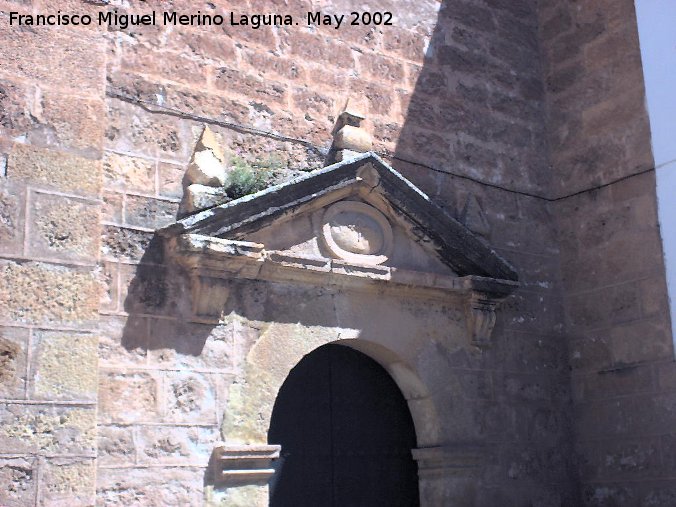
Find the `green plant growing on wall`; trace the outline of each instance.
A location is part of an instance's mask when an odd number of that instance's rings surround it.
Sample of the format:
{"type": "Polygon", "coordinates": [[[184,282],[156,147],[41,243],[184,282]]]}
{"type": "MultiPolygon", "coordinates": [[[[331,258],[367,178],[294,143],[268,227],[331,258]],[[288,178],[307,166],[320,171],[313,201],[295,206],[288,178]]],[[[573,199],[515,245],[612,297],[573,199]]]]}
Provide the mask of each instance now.
{"type": "Polygon", "coordinates": [[[230,161],[231,167],[225,186],[226,193],[230,198],[235,199],[257,192],[266,188],[270,184],[273,177],[273,171],[281,167],[281,162],[271,157],[267,160],[250,163],[239,157],[233,156],[230,161]]]}

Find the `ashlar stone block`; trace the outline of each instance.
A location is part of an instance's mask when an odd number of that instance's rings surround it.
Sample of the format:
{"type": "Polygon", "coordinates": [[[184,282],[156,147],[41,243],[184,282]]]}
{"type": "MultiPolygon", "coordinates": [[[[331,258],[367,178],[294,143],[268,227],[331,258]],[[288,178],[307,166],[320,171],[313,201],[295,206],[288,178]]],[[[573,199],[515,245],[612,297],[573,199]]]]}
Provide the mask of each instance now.
{"type": "Polygon", "coordinates": [[[125,373],[105,372],[99,378],[99,417],[102,422],[130,423],[134,422],[158,420],[158,378],[151,373],[138,371],[125,373]]]}
{"type": "Polygon", "coordinates": [[[145,158],[136,157],[110,152],[105,152],[103,160],[103,174],[105,187],[118,190],[134,190],[147,193],[154,193],[155,183],[155,175],[156,163],[152,160],[145,158]]]}
{"type": "Polygon", "coordinates": [[[43,472],[40,503],[41,506],[72,505],[82,505],[93,506],[95,501],[95,463],[93,459],[52,458],[46,461],[43,472]]]}
{"type": "Polygon", "coordinates": [[[165,395],[167,402],[167,419],[176,422],[192,422],[216,424],[217,418],[216,392],[215,380],[210,374],[191,373],[168,373],[165,381],[166,389],[165,395]]]}
{"type": "Polygon", "coordinates": [[[74,400],[96,400],[98,383],[97,356],[98,337],[90,334],[38,331],[33,334],[33,342],[32,385],[31,394],[33,398],[53,400],[57,399],[74,400]]]}
{"type": "Polygon", "coordinates": [[[75,325],[95,322],[98,318],[99,285],[93,273],[60,266],[38,263],[19,264],[12,262],[1,262],[0,267],[0,312],[5,319],[29,323],[51,322],[68,323],[75,325]],[[39,287],[39,292],[33,289],[39,287]]]}
{"type": "Polygon", "coordinates": [[[22,144],[15,143],[10,153],[8,162],[7,175],[10,180],[26,181],[32,184],[58,189],[62,191],[85,195],[91,195],[98,196],[101,186],[101,165],[99,161],[51,150],[42,149],[22,144]]]}
{"type": "Polygon", "coordinates": [[[36,460],[33,458],[8,458],[6,459],[0,459],[0,505],[8,507],[21,507],[34,504],[37,479],[36,460]]]}
{"type": "Polygon", "coordinates": [[[28,340],[28,330],[22,328],[0,327],[0,398],[11,399],[23,399],[25,395],[26,371],[28,340]]]}
{"type": "Polygon", "coordinates": [[[92,407],[81,407],[46,405],[25,405],[12,403],[0,405],[0,448],[6,453],[21,454],[43,452],[51,455],[66,454],[94,454],[96,445],[96,410],[92,407]]]}
{"type": "Polygon", "coordinates": [[[5,180],[0,185],[0,253],[18,255],[22,253],[23,249],[25,210],[24,202],[25,196],[25,189],[24,185],[9,182],[5,180]]]}
{"type": "Polygon", "coordinates": [[[40,193],[33,193],[31,216],[30,215],[29,253],[35,255],[43,257],[57,257],[71,260],[94,261],[98,252],[100,239],[99,224],[101,205],[82,200],[40,193]]]}

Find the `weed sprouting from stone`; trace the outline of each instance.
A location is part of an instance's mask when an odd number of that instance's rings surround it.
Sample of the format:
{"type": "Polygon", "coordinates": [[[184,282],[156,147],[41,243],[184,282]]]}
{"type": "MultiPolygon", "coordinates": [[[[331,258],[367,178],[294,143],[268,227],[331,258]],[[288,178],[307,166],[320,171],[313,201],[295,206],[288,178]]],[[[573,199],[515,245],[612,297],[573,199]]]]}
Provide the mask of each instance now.
{"type": "Polygon", "coordinates": [[[230,161],[232,167],[229,173],[225,186],[226,192],[230,198],[235,199],[257,192],[264,189],[271,184],[274,175],[274,171],[281,168],[281,162],[273,157],[253,162],[249,162],[237,156],[233,156],[230,161]]]}

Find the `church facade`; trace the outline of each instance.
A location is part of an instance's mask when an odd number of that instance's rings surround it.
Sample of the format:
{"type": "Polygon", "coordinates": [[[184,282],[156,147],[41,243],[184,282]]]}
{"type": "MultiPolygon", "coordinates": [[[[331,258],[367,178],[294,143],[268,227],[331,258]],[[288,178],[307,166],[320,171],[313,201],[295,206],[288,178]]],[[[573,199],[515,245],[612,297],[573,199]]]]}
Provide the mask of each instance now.
{"type": "Polygon", "coordinates": [[[331,1],[63,2],[61,15],[142,17],[163,11],[225,20],[220,25],[144,23],[126,26],[18,26],[9,20],[53,12],[49,1],[0,0],[0,505],[397,505],[667,506],[676,504],[674,470],[676,373],[665,260],[670,261],[666,174],[670,161],[655,114],[651,60],[647,55],[652,17],[640,2],[536,0],[331,1]],[[299,23],[232,25],[227,19],[259,14],[299,23]]]}

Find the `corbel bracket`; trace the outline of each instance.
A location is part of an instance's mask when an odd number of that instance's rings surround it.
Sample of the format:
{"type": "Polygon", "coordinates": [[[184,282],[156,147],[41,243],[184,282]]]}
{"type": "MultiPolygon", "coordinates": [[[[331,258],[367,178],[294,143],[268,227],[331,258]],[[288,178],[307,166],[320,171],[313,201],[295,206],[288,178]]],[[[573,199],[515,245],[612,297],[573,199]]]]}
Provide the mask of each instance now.
{"type": "Polygon", "coordinates": [[[272,466],[273,460],[279,458],[281,446],[277,445],[229,445],[223,444],[216,447],[213,452],[212,459],[216,484],[227,487],[261,484],[266,484],[276,471],[272,466]]]}
{"type": "Polygon", "coordinates": [[[499,300],[489,294],[480,292],[472,291],[469,296],[467,308],[467,321],[470,338],[472,344],[480,348],[485,348],[491,345],[491,335],[496,322],[496,310],[499,300]]]}
{"type": "Polygon", "coordinates": [[[477,476],[486,462],[487,454],[487,449],[483,446],[476,444],[458,444],[450,446],[429,447],[413,449],[412,454],[418,465],[418,472],[420,477],[431,478],[446,478],[456,476],[477,476]]]}

